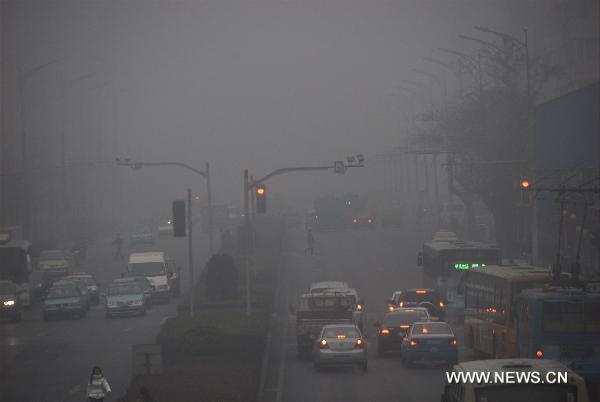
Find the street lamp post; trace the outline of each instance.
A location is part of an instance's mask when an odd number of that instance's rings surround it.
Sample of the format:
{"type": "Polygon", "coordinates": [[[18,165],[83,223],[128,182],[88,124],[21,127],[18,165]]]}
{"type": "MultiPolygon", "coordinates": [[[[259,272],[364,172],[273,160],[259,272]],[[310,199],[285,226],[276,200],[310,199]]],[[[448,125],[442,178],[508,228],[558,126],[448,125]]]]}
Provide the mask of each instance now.
{"type": "Polygon", "coordinates": [[[30,79],[37,73],[49,66],[58,62],[58,60],[52,60],[25,71],[19,67],[18,74],[19,104],[19,116],[21,128],[21,152],[23,176],[23,196],[22,205],[23,216],[22,218],[23,232],[31,241],[33,234],[31,224],[31,218],[29,178],[29,169],[27,131],[25,125],[25,88],[26,80],[30,79]]]}
{"type": "Polygon", "coordinates": [[[178,162],[134,162],[127,158],[126,159],[116,158],[117,164],[121,166],[128,166],[135,170],[139,170],[144,166],[177,166],[191,171],[205,178],[207,185],[208,222],[209,240],[209,251],[212,257],[214,253],[214,241],[212,195],[210,173],[210,166],[208,162],[206,163],[206,167],[204,171],[194,168],[184,163],[178,162]]]}
{"type": "Polygon", "coordinates": [[[255,188],[273,177],[287,173],[296,172],[321,171],[334,170],[334,172],[342,174],[349,168],[364,167],[364,156],[361,154],[355,157],[348,157],[348,162],[347,164],[342,161],[336,161],[333,165],[317,166],[295,167],[289,167],[277,169],[257,180],[250,180],[248,169],[244,169],[243,180],[244,221],[244,242],[245,246],[244,255],[244,261],[246,284],[245,282],[246,304],[246,312],[247,316],[251,316],[252,312],[251,301],[250,276],[250,259],[252,251],[250,221],[250,192],[255,188]]]}

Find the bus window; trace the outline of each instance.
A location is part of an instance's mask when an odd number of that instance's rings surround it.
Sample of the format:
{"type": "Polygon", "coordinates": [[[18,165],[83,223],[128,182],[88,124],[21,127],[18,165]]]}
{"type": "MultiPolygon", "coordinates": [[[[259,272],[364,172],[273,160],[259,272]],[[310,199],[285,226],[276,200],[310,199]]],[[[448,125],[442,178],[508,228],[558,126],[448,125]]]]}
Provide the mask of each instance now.
{"type": "Polygon", "coordinates": [[[585,331],[589,333],[600,333],[600,303],[597,302],[593,303],[589,302],[584,304],[584,317],[585,331]]]}
{"type": "Polygon", "coordinates": [[[544,302],[543,307],[542,323],[544,332],[584,332],[584,314],[583,303],[553,302],[544,302]]]}
{"type": "Polygon", "coordinates": [[[478,388],[476,391],[476,402],[495,402],[518,401],[533,401],[556,402],[573,402],[577,401],[577,390],[576,386],[564,384],[548,384],[544,385],[538,384],[521,384],[517,385],[512,385],[485,387],[478,388]]]}

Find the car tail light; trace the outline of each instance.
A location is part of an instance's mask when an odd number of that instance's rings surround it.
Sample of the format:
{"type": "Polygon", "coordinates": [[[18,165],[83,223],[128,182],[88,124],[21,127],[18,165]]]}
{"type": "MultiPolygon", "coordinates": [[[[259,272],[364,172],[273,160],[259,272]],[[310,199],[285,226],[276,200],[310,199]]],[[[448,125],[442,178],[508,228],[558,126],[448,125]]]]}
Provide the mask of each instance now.
{"type": "Polygon", "coordinates": [[[354,222],[355,224],[359,222],[358,221],[355,217],[353,220],[353,224],[354,222]]]}
{"type": "Polygon", "coordinates": [[[439,302],[439,307],[443,309],[445,306],[444,302],[442,301],[439,302]]]}
{"type": "Polygon", "coordinates": [[[427,294],[427,291],[425,290],[416,290],[415,293],[418,294],[427,294]]]}
{"type": "Polygon", "coordinates": [[[355,344],[355,348],[362,349],[364,348],[365,344],[366,343],[362,340],[364,339],[357,339],[356,343],[355,344]]]}
{"type": "Polygon", "coordinates": [[[541,359],[543,356],[543,352],[540,348],[540,350],[537,350],[536,353],[536,357],[541,359]]]}
{"type": "Polygon", "coordinates": [[[319,342],[319,348],[322,349],[328,349],[329,347],[327,341],[325,339],[321,339],[319,342]]]}
{"type": "Polygon", "coordinates": [[[394,306],[389,306],[388,309],[391,313],[392,312],[395,310],[394,306]]]}
{"type": "Polygon", "coordinates": [[[358,311],[362,311],[363,310],[363,306],[361,304],[357,304],[357,309],[358,311]]]}
{"type": "Polygon", "coordinates": [[[399,328],[403,329],[407,329],[411,326],[407,325],[400,325],[399,328]]]}
{"type": "Polygon", "coordinates": [[[413,340],[411,340],[409,344],[411,345],[409,346],[415,347],[413,346],[417,346],[417,341],[413,340]]]}
{"type": "Polygon", "coordinates": [[[451,339],[450,340],[450,344],[453,346],[457,346],[458,344],[458,343],[457,339],[453,338],[451,339]]]}
{"type": "Polygon", "coordinates": [[[382,329],[380,331],[381,336],[382,335],[386,335],[390,334],[390,330],[386,328],[382,329]]]}
{"type": "Polygon", "coordinates": [[[401,307],[404,307],[404,302],[402,301],[400,301],[399,306],[399,307],[403,308],[401,307]]]}

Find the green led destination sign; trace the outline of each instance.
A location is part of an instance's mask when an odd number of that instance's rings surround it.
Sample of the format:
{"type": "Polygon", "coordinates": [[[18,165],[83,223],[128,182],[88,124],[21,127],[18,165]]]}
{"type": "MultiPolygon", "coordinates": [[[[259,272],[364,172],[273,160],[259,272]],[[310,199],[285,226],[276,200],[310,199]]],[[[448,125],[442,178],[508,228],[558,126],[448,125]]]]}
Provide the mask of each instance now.
{"type": "Polygon", "coordinates": [[[454,265],[454,269],[461,270],[468,270],[474,268],[486,267],[485,266],[487,265],[480,263],[455,263],[454,265]]]}

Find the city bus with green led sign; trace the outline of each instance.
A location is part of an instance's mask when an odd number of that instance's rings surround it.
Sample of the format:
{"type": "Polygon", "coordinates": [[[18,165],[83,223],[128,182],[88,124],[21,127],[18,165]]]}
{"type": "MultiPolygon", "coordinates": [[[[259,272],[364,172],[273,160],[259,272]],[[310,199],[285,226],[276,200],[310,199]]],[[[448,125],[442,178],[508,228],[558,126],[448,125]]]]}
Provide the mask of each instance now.
{"type": "Polygon", "coordinates": [[[454,269],[461,270],[468,270],[474,268],[479,268],[484,267],[487,265],[483,263],[454,263],[454,269]]]}
{"type": "Polygon", "coordinates": [[[440,295],[450,302],[449,308],[457,314],[463,315],[464,299],[462,295],[458,294],[457,289],[463,275],[471,269],[484,269],[489,265],[497,265],[501,263],[500,251],[496,246],[484,243],[471,241],[463,241],[446,233],[442,236],[437,234],[434,239],[424,244],[418,256],[418,264],[422,269],[422,275],[421,286],[436,289],[440,295]]]}

